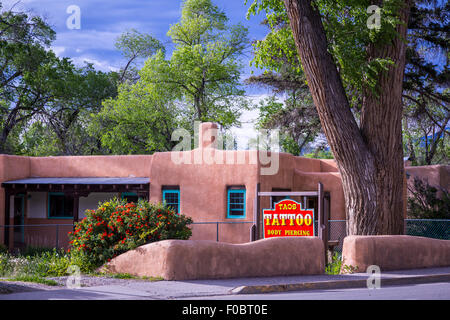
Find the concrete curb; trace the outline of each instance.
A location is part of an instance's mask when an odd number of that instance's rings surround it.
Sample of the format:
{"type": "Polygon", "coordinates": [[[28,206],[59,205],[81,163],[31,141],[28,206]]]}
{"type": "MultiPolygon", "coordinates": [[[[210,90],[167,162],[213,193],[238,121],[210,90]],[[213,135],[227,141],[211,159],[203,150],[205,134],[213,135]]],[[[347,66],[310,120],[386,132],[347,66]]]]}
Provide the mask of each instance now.
{"type": "MultiPolygon", "coordinates": [[[[290,284],[272,285],[239,286],[229,291],[230,294],[253,294],[270,293],[294,291],[315,290],[343,289],[352,288],[367,288],[367,279],[356,280],[333,280],[325,281],[307,282],[290,284]]],[[[431,283],[440,282],[450,282],[450,274],[436,274],[432,275],[407,276],[388,278],[381,278],[381,287],[386,286],[431,283]]]]}

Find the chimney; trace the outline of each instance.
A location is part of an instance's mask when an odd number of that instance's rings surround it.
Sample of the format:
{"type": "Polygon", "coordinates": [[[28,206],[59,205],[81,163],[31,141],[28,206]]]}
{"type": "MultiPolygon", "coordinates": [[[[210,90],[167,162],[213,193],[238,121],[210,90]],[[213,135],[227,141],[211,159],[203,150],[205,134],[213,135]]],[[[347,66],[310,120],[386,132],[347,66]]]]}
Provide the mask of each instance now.
{"type": "Polygon", "coordinates": [[[201,149],[205,149],[209,148],[212,149],[216,149],[217,147],[218,126],[216,123],[210,122],[205,122],[200,124],[199,129],[199,148],[201,149]]]}

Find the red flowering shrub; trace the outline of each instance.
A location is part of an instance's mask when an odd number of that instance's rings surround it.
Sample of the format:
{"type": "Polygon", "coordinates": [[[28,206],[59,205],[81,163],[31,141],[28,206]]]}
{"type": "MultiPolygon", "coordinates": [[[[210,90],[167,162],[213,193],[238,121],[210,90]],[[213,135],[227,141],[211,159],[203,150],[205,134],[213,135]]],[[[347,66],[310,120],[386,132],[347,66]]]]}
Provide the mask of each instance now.
{"type": "Polygon", "coordinates": [[[69,233],[71,252],[74,256],[80,257],[84,264],[94,268],[101,265],[113,257],[147,243],[167,239],[189,239],[192,233],[188,225],[192,223],[192,219],[183,215],[175,213],[172,209],[159,204],[152,204],[147,201],[140,201],[136,203],[125,203],[127,201],[115,199],[100,204],[96,210],[86,210],[86,217],[75,225],[74,231],[69,233]]]}

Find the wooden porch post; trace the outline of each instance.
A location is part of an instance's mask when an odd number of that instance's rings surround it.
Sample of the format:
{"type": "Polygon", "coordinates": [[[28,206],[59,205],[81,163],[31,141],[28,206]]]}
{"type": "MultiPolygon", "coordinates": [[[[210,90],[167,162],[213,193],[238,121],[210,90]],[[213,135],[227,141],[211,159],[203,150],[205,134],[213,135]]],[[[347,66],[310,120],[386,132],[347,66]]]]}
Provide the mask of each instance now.
{"type": "Polygon", "coordinates": [[[327,262],[327,241],[328,243],[327,235],[326,224],[324,212],[324,196],[323,185],[320,181],[318,184],[318,234],[319,238],[323,241],[325,254],[325,262],[327,262]]]}
{"type": "Polygon", "coordinates": [[[10,248],[9,247],[10,240],[9,237],[10,213],[10,197],[11,195],[7,188],[5,188],[5,203],[4,222],[4,246],[5,244],[6,248],[10,248]]]}
{"type": "Polygon", "coordinates": [[[260,190],[260,183],[257,183],[256,188],[255,196],[254,211],[254,223],[256,224],[254,228],[255,232],[254,240],[255,239],[256,240],[260,239],[261,232],[260,228],[261,223],[260,210],[260,198],[259,194],[260,190]]]}
{"type": "Polygon", "coordinates": [[[79,221],[79,199],[80,195],[78,193],[74,193],[73,196],[73,219],[74,223],[79,221]]]}

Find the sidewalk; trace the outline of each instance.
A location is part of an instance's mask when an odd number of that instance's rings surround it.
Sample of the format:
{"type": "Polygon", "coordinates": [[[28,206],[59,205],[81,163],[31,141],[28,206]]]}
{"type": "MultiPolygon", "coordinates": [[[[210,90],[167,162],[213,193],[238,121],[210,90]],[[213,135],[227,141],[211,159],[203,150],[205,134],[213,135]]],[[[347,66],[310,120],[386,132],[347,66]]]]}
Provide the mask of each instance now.
{"type": "MultiPolygon", "coordinates": [[[[59,287],[46,290],[36,290],[25,292],[6,294],[0,294],[0,300],[117,300],[121,299],[132,300],[140,300],[144,299],[159,300],[176,299],[215,296],[228,296],[228,299],[233,300],[233,295],[240,294],[254,294],[305,290],[357,288],[366,288],[369,275],[365,273],[356,273],[344,275],[287,276],[283,277],[247,278],[212,280],[170,281],[161,281],[151,282],[138,280],[126,282],[122,285],[117,284],[88,287],[82,287],[78,289],[69,289],[65,287],[59,287]]],[[[440,268],[381,272],[381,287],[386,286],[416,284],[436,282],[450,282],[450,267],[440,268]]]]}

